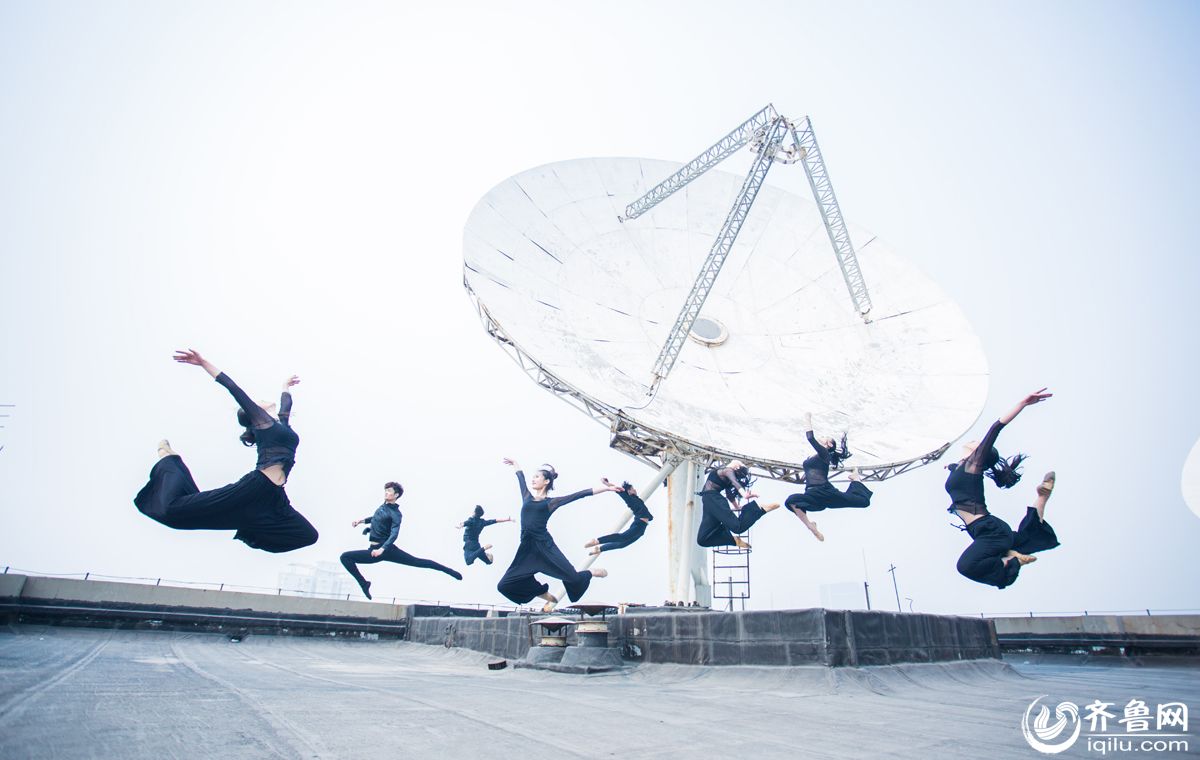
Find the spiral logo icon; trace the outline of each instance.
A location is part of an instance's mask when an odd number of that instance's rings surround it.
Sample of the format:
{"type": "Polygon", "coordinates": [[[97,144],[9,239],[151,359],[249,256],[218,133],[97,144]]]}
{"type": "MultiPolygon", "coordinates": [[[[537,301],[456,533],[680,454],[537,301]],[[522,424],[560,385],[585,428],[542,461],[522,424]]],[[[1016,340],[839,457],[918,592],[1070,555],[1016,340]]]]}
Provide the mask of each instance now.
{"type": "Polygon", "coordinates": [[[1024,737],[1031,747],[1044,754],[1057,754],[1070,748],[1076,741],[1080,733],[1081,725],[1078,706],[1071,702],[1060,702],[1054,709],[1054,723],[1050,719],[1050,709],[1045,705],[1041,705],[1036,717],[1031,718],[1034,708],[1039,706],[1040,700],[1048,695],[1042,695],[1033,701],[1026,710],[1021,725],[1024,737]],[[1055,743],[1067,730],[1073,723],[1073,727],[1068,736],[1055,743]]]}

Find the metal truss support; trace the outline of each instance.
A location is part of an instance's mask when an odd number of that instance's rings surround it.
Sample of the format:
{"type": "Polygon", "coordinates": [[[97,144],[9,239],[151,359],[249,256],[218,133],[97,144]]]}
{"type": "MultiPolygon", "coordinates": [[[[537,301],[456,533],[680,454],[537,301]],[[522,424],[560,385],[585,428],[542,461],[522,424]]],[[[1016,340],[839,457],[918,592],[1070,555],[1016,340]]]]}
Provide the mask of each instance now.
{"type": "Polygon", "coordinates": [[[818,206],[854,306],[865,321],[869,322],[868,314],[872,305],[858,261],[812,127],[811,121],[807,115],[799,127],[793,127],[792,134],[794,142],[800,146],[799,156],[818,206]]]}
{"type": "Polygon", "coordinates": [[[618,218],[622,222],[637,218],[744,146],[775,121],[779,117],[772,104],[768,105],[755,114],[644,195],[627,206],[624,215],[618,218]]]}
{"type": "Polygon", "coordinates": [[[785,136],[789,134],[790,126],[786,119],[778,116],[771,124],[757,155],[716,239],[654,365],[650,393],[655,393],[659,384],[670,373],[732,247],[763,183],[785,136]]]}

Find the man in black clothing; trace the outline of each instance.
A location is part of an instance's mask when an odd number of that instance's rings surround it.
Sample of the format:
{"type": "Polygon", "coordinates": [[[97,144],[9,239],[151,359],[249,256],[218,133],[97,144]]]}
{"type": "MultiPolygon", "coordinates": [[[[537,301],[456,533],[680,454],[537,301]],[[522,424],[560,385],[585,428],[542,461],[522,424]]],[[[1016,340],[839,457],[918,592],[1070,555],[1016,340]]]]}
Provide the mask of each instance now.
{"type": "Polygon", "coordinates": [[[415,557],[397,548],[394,543],[397,538],[402,516],[397,506],[397,501],[403,493],[403,487],[397,482],[385,483],[384,502],[370,517],[352,521],[352,528],[365,523],[371,527],[363,532],[369,534],[370,549],[347,551],[339,559],[348,572],[353,576],[368,599],[372,598],[369,590],[371,583],[364,578],[357,568],[357,564],[372,564],[384,561],[421,568],[436,569],[461,581],[462,575],[456,571],[432,560],[415,557]]]}

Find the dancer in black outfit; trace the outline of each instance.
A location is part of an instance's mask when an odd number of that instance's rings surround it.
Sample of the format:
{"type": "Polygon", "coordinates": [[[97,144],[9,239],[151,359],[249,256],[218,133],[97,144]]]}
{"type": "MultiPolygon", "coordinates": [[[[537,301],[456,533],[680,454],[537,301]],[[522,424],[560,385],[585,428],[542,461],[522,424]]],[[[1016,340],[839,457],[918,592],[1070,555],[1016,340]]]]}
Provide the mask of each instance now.
{"type": "Polygon", "coordinates": [[[383,504],[369,517],[352,521],[352,528],[362,524],[370,525],[369,529],[364,529],[364,534],[368,534],[371,548],[344,552],[340,557],[340,561],[348,572],[353,576],[368,599],[372,598],[369,589],[372,584],[365,579],[357,568],[357,564],[372,564],[380,562],[389,562],[421,568],[438,570],[458,580],[463,580],[459,572],[432,560],[415,557],[396,547],[394,543],[398,536],[402,516],[396,504],[403,492],[403,487],[397,482],[387,482],[385,486],[383,504]]]}
{"type": "MultiPolygon", "coordinates": [[[[642,537],[646,530],[650,521],[654,519],[644,502],[638,495],[635,488],[629,482],[624,482],[617,492],[633,514],[633,519],[629,527],[621,533],[609,534],[591,540],[584,544],[584,548],[591,548],[590,554],[595,556],[603,552],[627,547],[642,537]]],[[[613,487],[610,482],[605,478],[601,480],[606,486],[613,487]]]]}
{"type": "Polygon", "coordinates": [[[761,507],[754,500],[757,496],[748,490],[751,483],[749,468],[738,460],[732,460],[726,467],[711,469],[700,493],[703,513],[698,530],[697,542],[701,547],[734,546],[749,550],[751,545],[739,536],[745,532],[766,513],[777,509],[780,505],[776,503],[761,507]],[[739,497],[749,500],[742,508],[736,516],[732,508],[739,505],[739,497]]]}
{"type": "Polygon", "coordinates": [[[202,367],[230,392],[239,405],[238,421],[244,428],[241,438],[244,445],[257,447],[257,467],[235,483],[210,491],[200,492],[187,467],[165,439],[160,442],[158,452],[160,458],[151,471],[148,484],[135,496],[134,503],[143,514],[169,527],[184,530],[235,530],[234,537],[253,548],[275,553],[285,552],[311,545],[318,540],[318,532],[289,502],[284,486],[294,464],[299,438],[289,425],[292,400],[289,388],[300,382],[294,375],[285,382],[277,417],[274,403],[256,404],[226,375],[193,350],[175,352],[175,361],[202,367]]]}
{"type": "Polygon", "coordinates": [[[607,577],[607,571],[597,568],[577,572],[557,546],[547,529],[547,521],[556,509],[573,501],[602,492],[621,490],[611,484],[579,491],[563,497],[547,498],[558,475],[551,466],[545,465],[536,471],[527,486],[523,472],[513,460],[505,458],[503,462],[515,468],[522,499],[520,544],[511,564],[497,586],[499,592],[517,605],[525,604],[537,597],[546,600],[543,611],[550,612],[559,599],[549,593],[549,586],[538,581],[534,575],[540,573],[563,581],[571,602],[578,601],[587,590],[593,577],[607,577]]]}
{"type": "Polygon", "coordinates": [[[804,493],[791,494],[784,503],[805,525],[820,542],[825,540],[814,521],[810,520],[807,513],[826,509],[849,508],[866,508],[870,502],[872,493],[861,481],[861,476],[854,470],[849,472],[850,483],[845,493],[829,483],[829,471],[831,467],[838,468],[842,462],[850,457],[844,433],[839,447],[833,437],[818,441],[813,433],[812,416],[810,412],[806,417],[806,436],[816,453],[803,462],[805,489],[804,493]]]}
{"type": "Polygon", "coordinates": [[[959,516],[973,542],[962,554],[957,563],[958,572],[971,580],[1003,589],[1015,582],[1021,566],[1037,560],[1032,553],[1053,549],[1059,545],[1055,532],[1044,520],[1045,507],[1056,480],[1054,471],[1047,473],[1038,488],[1034,506],[1029,507],[1016,532],[1004,521],[988,512],[984,498],[984,470],[1001,488],[1012,488],[1020,479],[1019,466],[1025,457],[1019,454],[1007,459],[1001,458],[994,445],[1001,429],[1013,421],[1022,409],[1052,397],[1044,388],[1025,397],[1009,412],[994,423],[982,441],[966,444],[962,461],[947,466],[950,471],[945,487],[953,502],[948,511],[959,516]]]}
{"type": "Polygon", "coordinates": [[[493,561],[493,555],[486,550],[493,548],[491,544],[481,546],[479,540],[482,529],[493,524],[504,522],[513,522],[511,517],[492,520],[483,518],[484,508],[476,504],[473,515],[454,527],[464,529],[463,539],[464,547],[464,562],[469,566],[478,560],[490,565],[493,561]]]}

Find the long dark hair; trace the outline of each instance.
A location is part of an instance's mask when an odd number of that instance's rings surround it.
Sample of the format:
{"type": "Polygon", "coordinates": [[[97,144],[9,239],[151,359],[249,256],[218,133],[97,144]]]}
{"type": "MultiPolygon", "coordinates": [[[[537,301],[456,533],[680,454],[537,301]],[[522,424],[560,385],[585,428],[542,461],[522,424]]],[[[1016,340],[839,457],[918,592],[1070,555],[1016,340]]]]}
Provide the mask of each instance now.
{"type": "MultiPolygon", "coordinates": [[[[748,466],[744,465],[733,470],[733,478],[735,482],[724,489],[724,495],[728,500],[733,501],[740,497],[737,487],[738,483],[744,488],[749,490],[752,484],[756,482],[756,479],[752,477],[748,466]]],[[[708,471],[713,472],[720,472],[721,466],[714,466],[708,471]]]]}
{"type": "Polygon", "coordinates": [[[847,433],[843,432],[839,445],[835,438],[834,446],[830,448],[829,459],[830,468],[838,468],[840,463],[848,459],[853,455],[848,451],[847,438],[847,433]]]}
{"type": "Polygon", "coordinates": [[[1001,457],[997,449],[993,447],[984,462],[985,474],[993,480],[998,487],[1008,489],[1016,485],[1021,479],[1022,475],[1019,470],[1021,464],[1028,456],[1020,453],[1008,458],[1001,457]]]}
{"type": "Polygon", "coordinates": [[[244,429],[239,438],[243,445],[248,447],[252,447],[256,445],[256,440],[251,423],[250,417],[244,410],[239,408],[237,412],[237,421],[244,429]]]}

